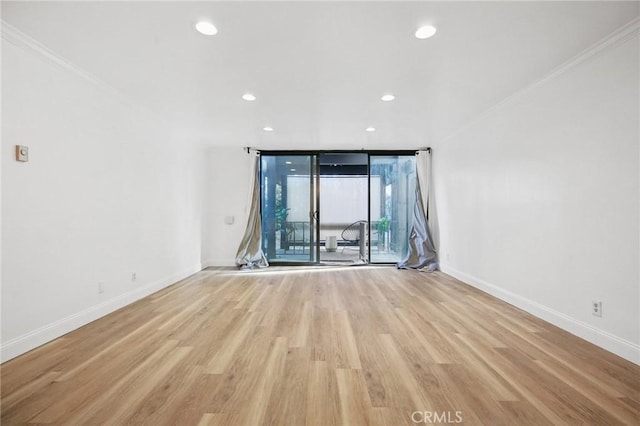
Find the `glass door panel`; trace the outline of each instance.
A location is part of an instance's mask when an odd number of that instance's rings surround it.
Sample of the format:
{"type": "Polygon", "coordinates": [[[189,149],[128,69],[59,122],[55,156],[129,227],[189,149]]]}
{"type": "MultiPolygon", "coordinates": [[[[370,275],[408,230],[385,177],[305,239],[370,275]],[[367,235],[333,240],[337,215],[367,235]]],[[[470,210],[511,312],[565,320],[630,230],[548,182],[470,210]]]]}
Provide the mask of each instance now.
{"type": "Polygon", "coordinates": [[[263,250],[270,263],[284,262],[289,263],[314,263],[318,262],[317,211],[317,155],[282,155],[262,155],[261,172],[261,186],[262,228],[263,236],[262,240],[263,250]]]}
{"type": "Polygon", "coordinates": [[[371,263],[394,263],[400,261],[407,253],[409,235],[413,221],[413,210],[415,202],[415,187],[416,183],[415,162],[415,155],[370,155],[370,188],[371,192],[370,217],[371,222],[370,243],[371,263]]]}
{"type": "Polygon", "coordinates": [[[368,155],[364,153],[320,153],[320,245],[320,259],[323,263],[334,264],[359,264],[368,263],[368,250],[367,246],[368,238],[368,155]]]}

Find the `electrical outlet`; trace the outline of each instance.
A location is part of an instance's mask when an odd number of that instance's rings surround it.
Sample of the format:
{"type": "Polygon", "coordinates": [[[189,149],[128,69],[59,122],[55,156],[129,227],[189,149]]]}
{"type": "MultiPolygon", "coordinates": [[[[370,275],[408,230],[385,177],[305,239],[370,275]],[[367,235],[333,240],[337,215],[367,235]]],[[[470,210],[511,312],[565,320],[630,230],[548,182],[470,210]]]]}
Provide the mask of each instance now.
{"type": "Polygon", "coordinates": [[[600,317],[602,317],[602,302],[600,301],[592,301],[592,315],[600,317]]]}
{"type": "Polygon", "coordinates": [[[131,275],[131,281],[134,282],[137,280],[137,276],[136,272],[133,272],[131,275]]]}
{"type": "Polygon", "coordinates": [[[104,284],[101,280],[99,283],[98,281],[98,293],[100,294],[104,293],[104,284]]]}

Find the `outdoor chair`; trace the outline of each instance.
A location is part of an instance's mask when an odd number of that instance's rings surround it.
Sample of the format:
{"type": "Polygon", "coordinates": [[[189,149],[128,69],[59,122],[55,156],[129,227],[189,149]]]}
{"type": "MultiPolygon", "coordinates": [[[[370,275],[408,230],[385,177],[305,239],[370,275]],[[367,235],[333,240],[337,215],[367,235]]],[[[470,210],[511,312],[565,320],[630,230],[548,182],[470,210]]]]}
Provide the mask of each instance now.
{"type": "Polygon", "coordinates": [[[361,233],[361,224],[367,224],[367,221],[360,220],[351,224],[345,228],[342,232],[341,237],[343,241],[342,248],[343,253],[346,246],[353,246],[360,247],[361,233]]]}

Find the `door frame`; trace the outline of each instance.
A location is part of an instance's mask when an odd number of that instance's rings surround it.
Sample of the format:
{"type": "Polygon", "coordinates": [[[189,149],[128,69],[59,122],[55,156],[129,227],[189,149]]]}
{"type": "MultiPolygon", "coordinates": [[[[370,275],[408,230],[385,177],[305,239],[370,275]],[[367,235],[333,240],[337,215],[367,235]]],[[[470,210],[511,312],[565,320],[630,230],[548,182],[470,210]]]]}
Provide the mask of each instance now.
{"type": "MultiPolygon", "coordinates": [[[[320,208],[320,193],[321,189],[320,178],[320,158],[321,154],[367,154],[367,180],[368,184],[367,205],[367,232],[369,241],[366,242],[367,246],[367,263],[348,265],[351,266],[359,266],[375,264],[380,265],[391,265],[395,262],[371,262],[371,246],[370,242],[371,236],[371,156],[406,156],[415,155],[421,149],[401,150],[363,150],[260,150],[260,155],[271,156],[293,156],[300,155],[315,156],[315,164],[311,170],[316,172],[310,175],[310,187],[316,191],[310,191],[310,202],[315,202],[315,210],[310,219],[315,225],[314,247],[311,247],[311,240],[310,243],[310,251],[315,250],[315,261],[302,262],[298,262],[283,260],[269,260],[270,263],[281,266],[313,266],[324,265],[320,259],[320,227],[321,223],[320,208]],[[315,200],[313,200],[313,192],[315,192],[315,200]]],[[[260,178],[260,212],[262,218],[262,199],[263,195],[262,180],[260,178]]],[[[262,161],[260,161],[259,168],[259,173],[262,177],[262,161]]]]}

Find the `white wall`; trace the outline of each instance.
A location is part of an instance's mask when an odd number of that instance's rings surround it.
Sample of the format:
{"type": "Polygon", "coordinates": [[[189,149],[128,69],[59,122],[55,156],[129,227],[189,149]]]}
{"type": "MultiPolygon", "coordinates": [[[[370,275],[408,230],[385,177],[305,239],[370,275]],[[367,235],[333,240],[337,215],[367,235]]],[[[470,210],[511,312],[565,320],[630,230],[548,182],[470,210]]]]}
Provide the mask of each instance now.
{"type": "Polygon", "coordinates": [[[2,360],[11,358],[180,279],[200,269],[202,177],[199,156],[191,145],[172,136],[173,131],[150,112],[134,106],[111,89],[49,51],[3,29],[2,56],[2,360]],[[29,145],[30,162],[16,163],[13,152],[15,144],[29,145]],[[104,283],[104,293],[98,294],[99,281],[104,283]],[[137,280],[132,282],[132,272],[137,273],[137,280]]]}
{"type": "Polygon", "coordinates": [[[203,226],[202,253],[202,266],[235,266],[235,255],[239,244],[243,236],[247,221],[249,196],[251,157],[242,148],[234,147],[215,146],[208,149],[205,156],[206,163],[205,178],[205,200],[203,226]],[[234,223],[230,225],[225,223],[225,216],[234,216],[234,223]]]}
{"type": "Polygon", "coordinates": [[[639,177],[639,54],[638,25],[630,36],[617,35],[557,73],[504,103],[476,122],[436,147],[433,158],[436,206],[439,220],[440,254],[443,270],[506,300],[630,360],[640,364],[639,177]],[[603,315],[600,319],[591,314],[591,300],[603,301],[603,315]]]}

